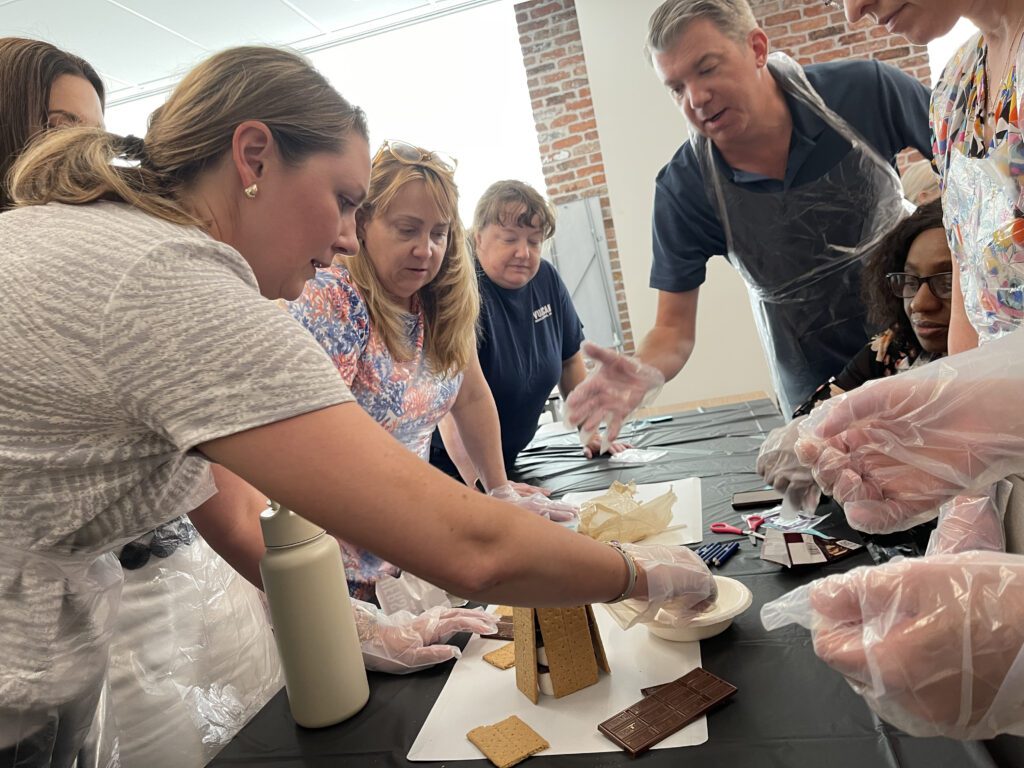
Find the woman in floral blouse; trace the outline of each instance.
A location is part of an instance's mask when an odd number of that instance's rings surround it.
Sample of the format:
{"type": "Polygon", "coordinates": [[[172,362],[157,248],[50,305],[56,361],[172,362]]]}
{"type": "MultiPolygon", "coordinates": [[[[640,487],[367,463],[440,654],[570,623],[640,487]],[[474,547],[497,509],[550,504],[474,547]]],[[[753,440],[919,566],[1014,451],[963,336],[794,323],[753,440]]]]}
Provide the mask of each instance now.
{"type": "MultiPolygon", "coordinates": [[[[470,454],[487,491],[507,483],[500,447],[500,433],[495,405],[477,360],[475,330],[480,306],[476,278],[458,215],[458,191],[454,180],[455,160],[404,142],[385,142],[374,158],[368,196],[357,212],[358,253],[319,271],[289,311],[315,335],[365,411],[410,450],[427,459],[431,436],[439,420],[450,411],[462,428],[470,454]]],[[[342,543],[350,591],[354,597],[373,600],[375,582],[383,574],[397,575],[398,568],[367,551],[342,543]]]]}

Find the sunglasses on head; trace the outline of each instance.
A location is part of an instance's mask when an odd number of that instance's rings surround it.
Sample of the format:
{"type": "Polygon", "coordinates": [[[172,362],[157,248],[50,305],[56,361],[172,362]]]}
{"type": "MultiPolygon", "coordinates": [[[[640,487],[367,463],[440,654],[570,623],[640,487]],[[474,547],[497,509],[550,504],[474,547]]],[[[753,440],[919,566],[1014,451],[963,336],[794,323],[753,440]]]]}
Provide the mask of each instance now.
{"type": "Polygon", "coordinates": [[[384,152],[388,152],[398,161],[408,165],[417,165],[436,166],[448,173],[454,173],[457,167],[457,160],[447,153],[432,151],[428,151],[407,142],[395,140],[386,140],[374,158],[374,163],[381,157],[384,152]]]}

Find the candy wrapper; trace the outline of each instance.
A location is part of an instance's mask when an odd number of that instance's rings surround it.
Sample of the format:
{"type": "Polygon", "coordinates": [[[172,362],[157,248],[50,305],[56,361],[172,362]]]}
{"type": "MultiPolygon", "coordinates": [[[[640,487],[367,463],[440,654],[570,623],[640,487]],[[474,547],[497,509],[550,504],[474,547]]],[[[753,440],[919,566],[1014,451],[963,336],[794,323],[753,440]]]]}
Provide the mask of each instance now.
{"type": "Polygon", "coordinates": [[[626,485],[616,481],[606,493],[581,504],[579,531],[598,541],[634,542],[666,530],[672,519],[672,508],[678,498],[672,489],[660,496],[642,504],[636,501],[636,485],[634,481],[626,485]]]}
{"type": "Polygon", "coordinates": [[[386,574],[381,575],[375,586],[376,597],[384,613],[390,615],[404,610],[414,614],[419,614],[437,606],[454,607],[465,605],[466,601],[459,598],[452,598],[440,588],[408,572],[403,572],[397,577],[386,574]]]}

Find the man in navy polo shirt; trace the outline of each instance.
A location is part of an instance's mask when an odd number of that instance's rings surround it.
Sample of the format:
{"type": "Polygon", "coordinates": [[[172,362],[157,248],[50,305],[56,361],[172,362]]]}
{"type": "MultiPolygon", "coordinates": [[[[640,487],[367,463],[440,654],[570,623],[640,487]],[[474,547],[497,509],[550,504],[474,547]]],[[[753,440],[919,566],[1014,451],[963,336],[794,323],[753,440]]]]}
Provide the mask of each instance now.
{"type": "Polygon", "coordinates": [[[651,285],[660,292],[655,326],[642,341],[636,359],[625,359],[607,350],[593,351],[602,367],[569,398],[569,418],[590,428],[602,418],[614,426],[637,406],[658,374],[638,364],[654,367],[666,380],[676,375],[689,359],[695,340],[698,293],[709,257],[723,253],[740,272],[748,287],[757,324],[783,411],[786,415],[866,344],[870,332],[860,294],[861,254],[902,217],[902,193],[893,166],[896,154],[909,145],[931,158],[928,116],[929,91],[923,84],[890,66],[871,61],[847,61],[801,67],[780,53],[769,56],[769,43],[745,0],[667,0],[651,16],[647,45],[656,73],[689,123],[690,136],[656,178],[651,285]]]}

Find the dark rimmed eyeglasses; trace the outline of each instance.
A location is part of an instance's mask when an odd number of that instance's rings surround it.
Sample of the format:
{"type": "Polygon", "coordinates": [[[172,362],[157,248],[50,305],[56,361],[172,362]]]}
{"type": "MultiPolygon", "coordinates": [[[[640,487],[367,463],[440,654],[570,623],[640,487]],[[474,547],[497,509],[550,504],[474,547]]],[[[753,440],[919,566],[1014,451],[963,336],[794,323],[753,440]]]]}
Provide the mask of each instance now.
{"type": "Polygon", "coordinates": [[[454,173],[458,163],[454,157],[446,153],[426,150],[405,141],[393,140],[386,140],[374,158],[374,163],[380,158],[383,152],[387,151],[397,160],[408,165],[433,165],[439,167],[447,173],[454,173]]]}
{"type": "Polygon", "coordinates": [[[951,299],[953,290],[953,272],[936,273],[927,277],[923,277],[903,272],[886,273],[886,280],[891,291],[895,296],[906,299],[915,297],[922,284],[926,284],[933,295],[940,299],[951,299]]]}

